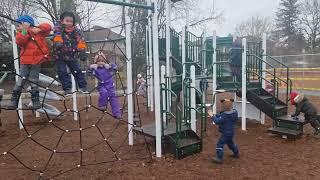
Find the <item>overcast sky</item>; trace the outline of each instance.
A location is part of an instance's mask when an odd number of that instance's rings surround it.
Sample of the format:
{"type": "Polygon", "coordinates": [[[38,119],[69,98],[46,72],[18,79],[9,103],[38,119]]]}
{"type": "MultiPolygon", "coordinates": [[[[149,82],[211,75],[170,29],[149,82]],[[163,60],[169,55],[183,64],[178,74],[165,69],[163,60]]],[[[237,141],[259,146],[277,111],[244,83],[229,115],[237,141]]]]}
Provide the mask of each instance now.
{"type": "MultiPolygon", "coordinates": [[[[219,25],[212,25],[215,27],[211,27],[217,30],[217,34],[220,35],[226,35],[229,33],[233,33],[236,25],[237,24],[246,19],[252,16],[258,15],[265,16],[272,18],[274,18],[275,14],[276,11],[279,4],[280,0],[215,0],[215,9],[219,10],[224,12],[224,21],[219,25]]],[[[203,7],[213,3],[213,0],[200,0],[202,1],[206,1],[206,3],[203,3],[203,7]]]]}
{"type": "MultiPolygon", "coordinates": [[[[252,16],[261,15],[259,16],[269,17],[273,19],[279,5],[280,0],[198,0],[201,2],[198,7],[194,8],[196,9],[195,13],[205,13],[213,9],[213,1],[214,3],[214,7],[218,12],[223,12],[224,18],[220,23],[216,24],[212,24],[210,28],[206,30],[210,33],[214,30],[216,30],[218,36],[225,36],[229,34],[229,33],[233,34],[236,25],[252,16]]],[[[101,4],[99,8],[107,8],[109,13],[109,14],[104,16],[103,21],[98,22],[94,22],[90,25],[100,25],[106,27],[122,23],[118,19],[114,19],[114,14],[117,14],[122,11],[120,10],[121,6],[107,5],[101,4]]],[[[197,30],[198,32],[192,32],[199,35],[201,30],[197,30]]],[[[181,27],[176,30],[180,31],[181,27]]]]}

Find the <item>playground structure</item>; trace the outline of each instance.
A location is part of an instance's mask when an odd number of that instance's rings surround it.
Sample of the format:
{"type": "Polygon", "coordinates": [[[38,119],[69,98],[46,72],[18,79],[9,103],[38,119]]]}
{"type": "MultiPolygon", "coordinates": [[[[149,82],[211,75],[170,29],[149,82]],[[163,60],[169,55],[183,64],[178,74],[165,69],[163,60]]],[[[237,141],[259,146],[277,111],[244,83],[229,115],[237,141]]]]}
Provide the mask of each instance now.
{"type": "MultiPolygon", "coordinates": [[[[163,29],[158,30],[157,13],[151,11],[157,9],[156,1],[151,5],[135,5],[127,3],[105,0],[94,1],[149,9],[151,15],[148,19],[146,46],[148,50],[147,54],[148,106],[151,111],[155,110],[155,122],[150,124],[134,126],[132,63],[130,23],[126,23],[126,40],[127,76],[127,92],[126,96],[128,103],[128,137],[129,145],[133,145],[133,133],[131,129],[138,133],[154,138],[156,142],[156,156],[161,157],[164,146],[179,159],[201,151],[203,146],[203,140],[207,125],[206,114],[206,108],[211,104],[216,113],[215,94],[222,92],[231,92],[241,98],[242,129],[246,131],[247,100],[255,107],[257,112],[261,111],[273,119],[273,127],[269,129],[270,132],[295,138],[301,136],[304,122],[287,117],[288,103],[288,97],[292,84],[288,76],[278,78],[276,70],[270,62],[281,64],[289,73],[289,68],[277,60],[267,55],[266,46],[266,38],[264,37],[262,42],[248,42],[243,38],[242,43],[242,48],[232,48],[233,37],[217,37],[214,32],[212,37],[203,36],[198,37],[190,32],[186,26],[180,33],[170,27],[170,20],[163,29]],[[231,68],[232,63],[230,55],[232,51],[240,51],[242,58],[241,77],[234,75],[231,68]],[[267,93],[264,89],[266,81],[273,85],[273,94],[267,93]],[[279,93],[280,83],[286,86],[284,97],[279,93]],[[212,102],[207,103],[205,98],[212,94],[212,102]],[[206,81],[213,87],[210,91],[206,87],[206,81]],[[273,82],[267,80],[266,75],[272,78],[273,82]]],[[[170,4],[167,0],[166,11],[170,18],[170,4]]],[[[77,112],[76,94],[74,94],[74,107],[73,111],[77,112]]],[[[263,116],[260,121],[264,123],[263,116]]]]}
{"type": "MultiPolygon", "coordinates": [[[[268,129],[268,132],[281,135],[290,138],[297,138],[301,136],[303,132],[304,119],[293,119],[288,116],[288,108],[289,94],[292,89],[292,82],[289,76],[289,67],[275,58],[268,55],[266,45],[266,35],[261,37],[262,41],[252,42],[242,38],[242,48],[233,48],[233,37],[217,37],[215,32],[212,37],[207,37],[203,35],[199,37],[189,32],[187,27],[184,27],[181,32],[177,32],[170,27],[170,21],[167,21],[165,26],[159,30],[159,49],[159,59],[155,58],[158,54],[152,57],[150,33],[154,35],[151,31],[151,27],[147,28],[148,35],[146,36],[148,40],[147,64],[149,68],[147,72],[147,77],[156,78],[154,72],[161,68],[161,90],[160,94],[161,108],[161,125],[160,128],[158,122],[134,129],[138,132],[144,129],[144,134],[154,137],[158,145],[161,138],[165,141],[169,141],[169,148],[176,157],[179,158],[201,151],[203,135],[206,130],[206,110],[207,104],[212,104],[214,113],[216,110],[216,104],[215,102],[216,94],[222,92],[233,92],[235,97],[242,98],[235,103],[235,107],[241,113],[242,125],[242,130],[246,130],[246,119],[248,118],[260,120],[263,125],[265,122],[265,114],[273,120],[272,127],[268,129]],[[240,74],[235,75],[231,55],[239,52],[242,62],[238,68],[240,74]],[[208,81],[212,86],[212,90],[207,90],[202,80],[208,81]],[[197,132],[196,121],[196,117],[198,117],[200,128],[200,132],[197,132]],[[209,93],[212,97],[212,102],[206,102],[206,97],[209,93]],[[283,74],[279,75],[279,66],[286,72],[283,74]],[[159,68],[155,62],[159,60],[163,66],[159,68]],[[266,84],[271,85],[271,91],[266,90],[266,84]],[[153,57],[153,67],[150,58],[153,57]]],[[[157,85],[156,81],[150,80],[148,86],[148,94],[150,101],[148,101],[148,106],[153,109],[153,90],[157,85]]],[[[166,16],[170,18],[170,2],[166,3],[166,16]]],[[[157,145],[157,156],[159,156],[161,150],[157,145]]],[[[155,120],[159,119],[159,114],[155,113],[155,120]]]]}
{"type": "MultiPolygon", "coordinates": [[[[112,117],[110,113],[106,111],[97,110],[91,99],[91,93],[98,87],[94,87],[89,94],[84,95],[86,106],[83,108],[78,108],[79,99],[77,95],[78,93],[74,78],[70,72],[72,79],[72,98],[67,98],[63,95],[51,89],[52,85],[59,85],[55,78],[51,78],[44,75],[40,75],[40,80],[41,84],[37,84],[39,86],[42,105],[40,109],[35,110],[36,117],[40,116],[39,112],[44,114],[48,121],[45,126],[42,127],[35,132],[30,132],[26,127],[24,123],[24,111],[35,111],[31,108],[24,108],[20,97],[18,108],[15,110],[17,111],[19,127],[24,130],[27,135],[23,140],[5,152],[3,152],[0,156],[10,155],[22,165],[31,171],[39,173],[39,178],[44,177],[44,173],[49,177],[51,176],[46,172],[54,154],[79,153],[80,162],[75,166],[77,167],[94,165],[91,163],[85,162],[83,155],[97,146],[106,144],[108,148],[102,148],[111,156],[112,160],[96,162],[93,164],[98,164],[109,163],[129,159],[125,157],[127,152],[123,156],[123,150],[122,150],[126,140],[132,141],[132,135],[133,119],[128,118],[129,120],[128,124],[129,128],[127,132],[122,132],[124,140],[116,142],[110,140],[113,134],[119,131],[119,124],[127,121],[119,120],[114,122],[116,123],[111,132],[106,132],[110,127],[106,129],[102,129],[103,124],[101,123],[107,115],[112,117]],[[14,149],[20,147],[20,145],[29,139],[31,141],[36,142],[39,146],[44,148],[52,154],[49,157],[46,161],[46,165],[39,170],[22,162],[14,153],[14,149]],[[45,127],[54,127],[61,135],[55,147],[49,147],[36,140],[33,136],[45,127]],[[81,146],[73,151],[58,150],[58,147],[61,142],[64,135],[69,133],[80,131],[79,142],[81,146]],[[98,143],[85,146],[83,143],[84,133],[91,129],[96,130],[101,138],[98,143]],[[57,119],[60,118],[68,118],[64,115],[68,113],[72,115],[76,125],[78,124],[78,128],[67,128],[58,124],[57,119]],[[62,112],[52,105],[46,104],[46,100],[57,100],[62,102],[63,106],[58,108],[63,108],[62,112]],[[100,114],[100,117],[90,122],[88,117],[100,114]],[[96,112],[91,115],[80,115],[90,110],[96,112]],[[67,102],[72,99],[72,107],[67,107],[67,102]],[[83,117],[87,118],[85,122],[83,121],[83,117]],[[86,124],[89,122],[92,124],[86,124]]],[[[14,61],[15,71],[9,73],[15,74],[16,82],[18,78],[24,78],[29,83],[34,83],[19,75],[19,58],[17,44],[13,43],[13,47],[14,61]]],[[[134,93],[132,86],[132,78],[131,81],[131,86],[129,85],[127,90],[120,96],[124,97],[128,97],[128,104],[132,103],[132,97],[134,93]]],[[[15,42],[15,29],[12,25],[12,42],[15,42]]],[[[74,169],[74,167],[69,170],[58,172],[55,176],[63,174],[74,169]]],[[[133,115],[133,105],[128,106],[129,114],[133,115]]],[[[126,56],[127,62],[131,62],[131,55],[126,56]]],[[[2,80],[6,78],[7,74],[6,72],[1,79],[2,80]]],[[[127,39],[130,45],[130,34],[127,39]]],[[[113,76],[119,76],[116,71],[113,76]]],[[[149,157],[151,158],[150,150],[148,150],[149,157]]],[[[131,54],[130,50],[128,50],[127,54],[131,54]]],[[[126,27],[128,32],[130,28],[126,27]]],[[[132,62],[127,65],[131,66],[132,62]]],[[[148,145],[144,142],[147,148],[148,145]]],[[[30,107],[32,104],[28,103],[30,107]]],[[[132,77],[129,74],[128,77],[132,77]]],[[[129,115],[128,117],[133,117],[129,115]]],[[[140,150],[139,152],[144,152],[140,150]]]]}
{"type": "Polygon", "coordinates": [[[288,112],[288,108],[289,94],[292,88],[292,82],[289,77],[289,67],[267,54],[266,43],[266,35],[261,37],[262,41],[252,42],[242,39],[242,48],[232,48],[234,37],[217,37],[214,32],[211,38],[203,35],[198,37],[190,32],[186,26],[181,32],[177,32],[170,27],[170,2],[166,3],[166,15],[168,20],[163,28],[159,30],[158,40],[160,44],[150,44],[155,42],[156,33],[151,28],[149,20],[149,25],[147,37],[148,41],[147,47],[148,51],[146,56],[148,68],[147,76],[149,80],[148,87],[148,106],[152,111],[153,107],[153,91],[155,100],[154,105],[158,105],[157,95],[160,97],[161,107],[161,113],[156,112],[159,107],[155,107],[155,122],[141,127],[136,127],[135,130],[151,137],[155,137],[157,144],[157,157],[161,156],[161,149],[159,144],[167,144],[165,143],[160,143],[161,139],[165,141],[169,141],[169,149],[178,159],[202,150],[202,141],[206,127],[206,110],[207,104],[212,104],[214,113],[216,110],[215,95],[220,92],[233,92],[236,97],[240,97],[242,101],[237,101],[235,107],[241,112],[242,122],[242,130],[246,130],[246,118],[259,119],[263,125],[265,121],[265,114],[269,116],[273,121],[273,125],[268,131],[272,133],[277,134],[291,138],[297,138],[301,136],[303,132],[303,119],[293,119],[287,116],[288,112]],[[231,57],[232,53],[240,53],[242,58],[242,62],[238,68],[240,75],[235,75],[232,68],[233,64],[231,57]],[[207,103],[206,98],[208,91],[202,80],[209,81],[212,85],[212,102],[207,103]],[[161,68],[161,73],[160,94],[152,90],[158,86],[157,78],[155,72],[161,68]],[[279,76],[277,67],[282,67],[286,71],[285,75],[279,76]],[[197,133],[196,121],[196,117],[198,117],[200,128],[200,132],[197,133]],[[271,85],[272,91],[265,91],[266,84],[271,85]],[[158,67],[157,61],[166,66],[158,67]],[[284,93],[279,92],[281,86],[284,93]],[[153,57],[153,65],[150,57],[153,57]],[[153,36],[152,42],[150,33],[153,36]],[[160,126],[158,119],[161,119],[160,126]],[[152,52],[150,46],[154,48],[152,52]],[[156,48],[160,52],[155,52],[156,48]]]}
{"type": "MultiPolygon", "coordinates": [[[[285,134],[283,130],[276,127],[287,127],[287,123],[295,125],[301,123],[291,120],[287,122],[288,118],[277,119],[279,116],[286,115],[287,101],[291,85],[288,76],[282,79],[276,76],[275,68],[267,61],[272,61],[279,64],[288,70],[288,67],[266,54],[265,37],[263,42],[247,42],[243,39],[242,59],[242,78],[235,77],[232,73],[230,57],[230,53],[236,49],[232,48],[233,37],[216,37],[215,33],[209,38],[204,36],[198,37],[190,32],[186,26],[181,32],[177,32],[170,27],[170,20],[167,21],[166,25],[158,31],[157,19],[152,16],[148,17],[148,22],[146,38],[147,60],[148,100],[147,104],[151,111],[155,110],[155,125],[151,125],[151,136],[156,138],[157,156],[161,157],[161,137],[174,134],[175,144],[176,148],[170,148],[179,151],[178,144],[183,127],[196,133],[196,115],[200,116],[200,122],[201,135],[196,138],[196,142],[203,138],[203,134],[206,128],[206,116],[205,112],[206,104],[213,104],[213,112],[216,112],[215,95],[219,92],[234,92],[240,97],[242,97],[241,105],[242,123],[242,130],[246,129],[245,123],[247,104],[247,100],[253,105],[266,114],[274,119],[274,127],[270,131],[288,135],[301,135],[298,133],[285,134]],[[207,90],[201,82],[207,80],[212,86],[213,103],[206,103],[207,90]],[[279,88],[279,82],[287,85],[285,101],[280,101],[279,88]],[[274,88],[274,94],[267,93],[263,88],[266,82],[272,84],[274,88]],[[160,64],[165,66],[160,77],[160,64]],[[273,83],[266,79],[266,74],[274,80],[273,83]],[[171,127],[172,124],[171,119],[175,119],[174,127],[171,127]],[[165,131],[168,128],[172,129],[167,135],[165,131]],[[257,96],[261,101],[254,100],[257,96]],[[265,69],[268,65],[268,71],[265,69]]],[[[151,11],[156,8],[156,4],[150,5],[141,5],[105,0],[94,1],[97,2],[121,5],[127,5],[138,8],[150,9],[149,15],[153,15],[151,11]]],[[[132,62],[131,47],[126,45],[127,69],[127,76],[132,78],[132,62]]],[[[133,124],[134,115],[133,110],[133,97],[130,93],[127,97],[128,105],[128,123],[133,124]]],[[[131,44],[130,27],[130,22],[126,26],[126,44],[131,44]]],[[[128,78],[127,81],[127,92],[133,92],[132,79],[128,78]]],[[[171,13],[170,2],[166,1],[166,14],[169,18],[171,13]]],[[[133,137],[131,133],[129,135],[129,144],[133,144],[133,137]]],[[[76,96],[74,96],[74,107],[76,110],[76,96]]],[[[197,145],[199,151],[202,145],[197,145]]],[[[263,124],[264,118],[260,117],[263,124]]],[[[139,132],[139,127],[134,128],[139,132]]],[[[147,128],[144,127],[145,133],[147,128]]],[[[129,129],[133,128],[129,125],[129,129]]]]}

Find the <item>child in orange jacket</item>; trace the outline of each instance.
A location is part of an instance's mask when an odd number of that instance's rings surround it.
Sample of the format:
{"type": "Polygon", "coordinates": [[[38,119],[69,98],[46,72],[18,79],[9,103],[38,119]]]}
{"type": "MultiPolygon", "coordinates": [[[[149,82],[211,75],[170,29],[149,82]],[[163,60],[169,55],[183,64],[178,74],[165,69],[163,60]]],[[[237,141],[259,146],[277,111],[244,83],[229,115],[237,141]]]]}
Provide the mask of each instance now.
{"type": "Polygon", "coordinates": [[[33,109],[38,109],[42,107],[39,100],[39,91],[38,87],[39,79],[39,75],[42,63],[48,60],[50,51],[46,38],[49,35],[52,28],[50,24],[46,23],[43,23],[36,27],[34,25],[34,19],[28,15],[24,15],[19,17],[16,21],[20,23],[16,27],[17,32],[16,37],[16,43],[20,49],[20,72],[18,80],[16,83],[12,93],[11,101],[7,108],[12,110],[17,108],[22,89],[27,79],[31,84],[31,96],[33,107],[33,109]]]}

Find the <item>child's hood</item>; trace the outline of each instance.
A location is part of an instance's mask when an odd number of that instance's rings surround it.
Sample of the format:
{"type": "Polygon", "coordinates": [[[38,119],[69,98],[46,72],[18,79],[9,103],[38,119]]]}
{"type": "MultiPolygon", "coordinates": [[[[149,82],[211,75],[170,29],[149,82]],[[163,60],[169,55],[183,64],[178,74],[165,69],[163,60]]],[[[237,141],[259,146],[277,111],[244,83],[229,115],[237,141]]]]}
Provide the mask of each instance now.
{"type": "Polygon", "coordinates": [[[236,119],[237,119],[238,114],[237,110],[233,109],[232,110],[226,111],[225,111],[221,114],[223,114],[229,118],[232,118],[233,120],[233,118],[236,119]]]}
{"type": "Polygon", "coordinates": [[[236,109],[232,109],[228,111],[224,111],[223,113],[228,114],[233,114],[237,113],[237,110],[236,109]]]}

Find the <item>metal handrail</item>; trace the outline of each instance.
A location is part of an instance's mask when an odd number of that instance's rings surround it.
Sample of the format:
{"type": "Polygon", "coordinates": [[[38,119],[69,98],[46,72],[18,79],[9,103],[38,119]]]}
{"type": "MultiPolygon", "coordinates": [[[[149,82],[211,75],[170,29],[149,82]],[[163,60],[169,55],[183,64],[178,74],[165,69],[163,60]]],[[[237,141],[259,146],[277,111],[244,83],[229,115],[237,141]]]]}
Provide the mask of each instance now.
{"type": "MultiPolygon", "coordinates": [[[[205,113],[203,112],[203,108],[205,111],[205,107],[202,101],[201,103],[201,107],[198,107],[202,109],[202,111],[198,110],[200,109],[189,107],[184,107],[187,108],[189,110],[193,109],[194,111],[195,109],[196,113],[200,115],[201,119],[200,118],[201,124],[201,140],[202,142],[204,135],[205,130],[206,132],[206,128],[205,113]]],[[[188,83],[185,87],[185,89],[194,89],[196,93],[198,93],[200,95],[200,99],[203,99],[203,93],[194,87],[190,86],[190,82],[191,78],[186,78],[184,81],[184,83],[188,83]]],[[[191,91],[188,92],[191,93],[191,91]]]]}
{"type": "MultiPolygon", "coordinates": [[[[283,63],[276,59],[268,55],[262,55],[268,57],[274,61],[285,67],[287,75],[287,82],[284,83],[287,85],[286,92],[286,99],[289,99],[289,92],[293,91],[292,90],[292,81],[289,77],[289,67],[283,63]]],[[[288,105],[288,102],[285,103],[288,105]]],[[[279,79],[281,79],[280,77],[279,79]]]]}
{"type": "Polygon", "coordinates": [[[8,76],[9,72],[5,71],[3,75],[2,75],[0,79],[0,83],[1,85],[7,76],[8,76]]]}
{"type": "MultiPolygon", "coordinates": [[[[181,125],[180,125],[182,121],[181,122],[181,117],[182,109],[176,102],[176,116],[173,115],[173,113],[170,113],[175,117],[176,121],[176,138],[175,136],[176,147],[179,143],[179,138],[181,130],[181,125]]],[[[165,91],[171,93],[172,96],[176,98],[178,98],[177,94],[173,91],[170,89],[168,89],[166,83],[161,83],[160,86],[164,86],[166,88],[161,87],[161,91],[165,91]]],[[[161,103],[161,115],[162,117],[164,112],[165,112],[167,116],[168,112],[169,111],[163,111],[163,103],[161,103]]],[[[161,121],[162,131],[162,135],[164,134],[163,121],[161,121]]],[[[162,97],[162,92],[161,95],[162,97]]],[[[161,99],[162,101],[162,98],[161,99]]]]}
{"type": "Polygon", "coordinates": [[[268,55],[262,55],[268,57],[273,60],[280,64],[286,68],[290,68],[288,66],[276,59],[268,55]]]}
{"type": "MultiPolygon", "coordinates": [[[[254,73],[255,74],[260,78],[266,81],[266,82],[270,82],[268,83],[273,84],[273,89],[275,94],[276,91],[276,94],[275,96],[278,100],[279,96],[279,90],[278,83],[279,85],[278,81],[275,80],[276,77],[274,78],[275,82],[268,81],[267,79],[262,77],[257,73],[253,71],[249,71],[249,73],[254,73]],[[276,86],[277,88],[278,89],[275,88],[276,86]]],[[[275,101],[274,104],[275,106],[275,101]]]]}
{"type": "Polygon", "coordinates": [[[176,117],[172,112],[166,111],[162,111],[162,112],[167,114],[168,115],[169,115],[174,118],[176,118],[176,117]]]}
{"type": "Polygon", "coordinates": [[[275,69],[275,67],[266,61],[265,61],[261,58],[258,56],[254,54],[247,54],[248,56],[252,56],[260,60],[270,66],[274,69],[275,69]]]}
{"type": "Polygon", "coordinates": [[[248,71],[249,73],[253,73],[257,75],[259,77],[265,80],[265,81],[271,83],[269,84],[273,84],[273,83],[265,78],[264,78],[254,71],[248,71]]]}

